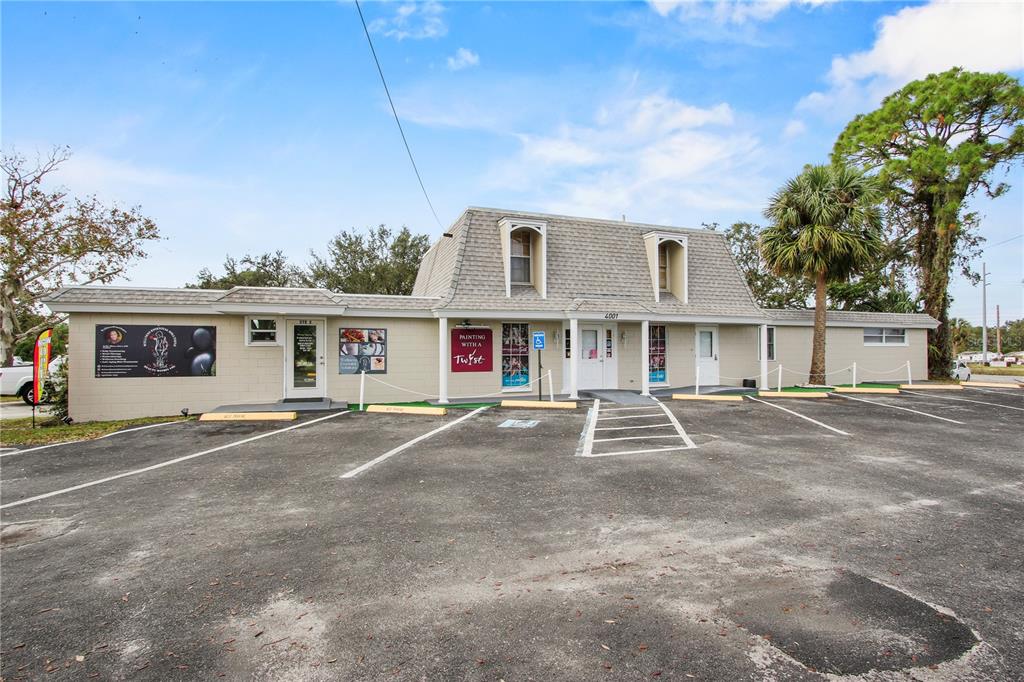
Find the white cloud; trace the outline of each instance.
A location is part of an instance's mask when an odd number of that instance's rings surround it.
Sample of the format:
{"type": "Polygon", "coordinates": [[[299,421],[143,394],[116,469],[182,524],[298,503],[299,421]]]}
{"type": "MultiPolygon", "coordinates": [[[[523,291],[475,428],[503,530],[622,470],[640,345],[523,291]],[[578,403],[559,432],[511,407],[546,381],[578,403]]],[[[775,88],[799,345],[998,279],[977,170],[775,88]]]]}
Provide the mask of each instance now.
{"type": "Polygon", "coordinates": [[[798,108],[845,117],[854,112],[873,106],[885,95],[912,80],[957,66],[974,71],[1012,71],[1024,68],[1024,6],[1016,2],[935,2],[926,5],[908,7],[879,20],[875,42],[868,50],[834,58],[827,78],[829,86],[828,90],[811,93],[800,101],[798,108]]]}
{"type": "Polygon", "coordinates": [[[696,211],[713,219],[713,210],[758,210],[766,188],[757,176],[759,139],[734,125],[734,112],[726,102],[705,108],[691,105],[660,92],[645,95],[618,99],[597,109],[590,125],[562,125],[550,134],[518,136],[521,146],[516,158],[498,164],[489,180],[494,186],[527,193],[548,210],[574,214],[616,217],[620,214],[678,216],[685,211],[696,211]]]}
{"type": "Polygon", "coordinates": [[[447,66],[450,71],[458,71],[470,67],[479,65],[479,55],[471,50],[460,47],[453,56],[447,57],[447,66]]]}
{"type": "Polygon", "coordinates": [[[443,18],[444,7],[435,0],[427,0],[423,2],[406,2],[399,5],[392,17],[375,19],[369,23],[369,30],[397,40],[439,38],[447,34],[447,26],[443,18]]]}
{"type": "Polygon", "coordinates": [[[744,24],[749,22],[770,20],[789,6],[814,7],[830,3],[836,0],[715,0],[708,2],[697,0],[648,0],[653,10],[660,15],[666,17],[672,15],[684,21],[711,21],[718,24],[744,24]]]}
{"type": "Polygon", "coordinates": [[[783,138],[789,140],[804,135],[808,129],[806,125],[801,119],[791,119],[786,125],[783,131],[783,138]]]}

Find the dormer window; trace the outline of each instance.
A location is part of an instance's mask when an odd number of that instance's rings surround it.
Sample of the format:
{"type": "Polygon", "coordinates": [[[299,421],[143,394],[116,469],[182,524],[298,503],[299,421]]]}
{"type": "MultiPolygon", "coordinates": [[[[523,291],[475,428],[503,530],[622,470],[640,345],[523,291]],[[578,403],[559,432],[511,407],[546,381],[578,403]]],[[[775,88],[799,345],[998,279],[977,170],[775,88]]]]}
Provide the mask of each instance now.
{"type": "Polygon", "coordinates": [[[667,232],[649,232],[643,235],[650,273],[655,302],[662,302],[663,295],[670,295],[683,304],[688,303],[688,244],[687,235],[667,232]]]}
{"type": "Polygon", "coordinates": [[[543,221],[505,217],[498,221],[499,232],[505,282],[506,296],[511,297],[513,293],[513,286],[517,287],[517,295],[529,295],[525,287],[532,287],[541,298],[547,298],[547,223],[543,221]]]}
{"type": "Polygon", "coordinates": [[[512,284],[523,284],[528,285],[532,283],[532,273],[531,244],[533,231],[528,229],[519,229],[510,234],[510,278],[512,284]]]}
{"type": "Polygon", "coordinates": [[[669,275],[668,248],[667,244],[663,242],[658,246],[658,275],[659,289],[662,291],[667,291],[669,287],[669,275]]]}

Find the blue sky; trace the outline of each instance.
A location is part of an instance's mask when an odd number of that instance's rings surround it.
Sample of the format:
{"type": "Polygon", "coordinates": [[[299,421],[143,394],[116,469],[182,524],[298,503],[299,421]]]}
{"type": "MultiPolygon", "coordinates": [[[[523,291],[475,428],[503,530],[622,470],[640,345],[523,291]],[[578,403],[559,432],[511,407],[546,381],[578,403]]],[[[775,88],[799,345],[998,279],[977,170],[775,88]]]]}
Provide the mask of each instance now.
{"type": "MultiPolygon", "coordinates": [[[[1022,76],[1022,7],[1015,3],[876,3],[785,0],[774,3],[660,3],[367,2],[363,9],[425,183],[445,227],[469,204],[691,226],[706,222],[758,221],[768,195],[806,163],[825,161],[838,132],[854,114],[871,110],[885,94],[913,79],[955,65],[1022,76]]],[[[372,62],[353,3],[41,3],[5,2],[2,11],[2,147],[30,154],[64,143],[75,152],[59,178],[73,193],[96,193],[106,200],[139,205],[158,222],[165,239],[130,274],[137,285],[180,286],[204,266],[217,270],[225,255],[282,250],[299,263],[341,229],[385,223],[435,235],[441,233],[416,184],[372,62]]],[[[1024,239],[1014,239],[985,253],[991,276],[990,309],[1001,303],[1004,319],[1024,317],[1024,239]]],[[[1009,172],[1011,194],[974,204],[985,216],[981,232],[992,245],[1024,233],[1024,172],[1018,166],[1009,172]]],[[[957,277],[952,314],[980,322],[980,291],[957,277]]]]}

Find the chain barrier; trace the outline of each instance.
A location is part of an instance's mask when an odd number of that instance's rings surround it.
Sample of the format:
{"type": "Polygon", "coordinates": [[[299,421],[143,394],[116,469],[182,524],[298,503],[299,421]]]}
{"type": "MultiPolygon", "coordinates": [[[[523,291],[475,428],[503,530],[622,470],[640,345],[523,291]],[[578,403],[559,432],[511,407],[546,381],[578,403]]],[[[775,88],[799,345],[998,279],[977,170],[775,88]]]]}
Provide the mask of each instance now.
{"type": "MultiPolygon", "coordinates": [[[[392,384],[369,374],[364,374],[365,378],[389,387],[390,388],[426,398],[435,400],[440,397],[436,394],[430,394],[417,391],[392,384]]],[[[510,391],[500,391],[495,393],[485,394],[478,394],[467,396],[449,396],[449,400],[460,400],[476,398],[498,397],[503,395],[507,396],[510,395],[510,391]]],[[[552,370],[548,370],[546,373],[522,386],[517,388],[523,389],[524,394],[527,389],[537,383],[549,378],[552,370]]]]}

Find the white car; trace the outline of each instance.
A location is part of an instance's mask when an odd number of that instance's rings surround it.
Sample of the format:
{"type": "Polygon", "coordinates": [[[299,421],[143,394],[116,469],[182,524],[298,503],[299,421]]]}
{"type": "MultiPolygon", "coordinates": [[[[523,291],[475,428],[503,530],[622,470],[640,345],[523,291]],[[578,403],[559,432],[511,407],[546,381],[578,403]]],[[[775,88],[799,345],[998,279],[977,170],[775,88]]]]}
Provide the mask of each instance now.
{"type": "MultiPolygon", "coordinates": [[[[15,395],[22,398],[27,405],[32,405],[34,401],[33,388],[33,363],[16,364],[12,366],[0,368],[0,395],[15,395]]],[[[49,376],[53,376],[65,360],[63,356],[58,356],[49,363],[49,376]]]]}
{"type": "Polygon", "coordinates": [[[950,374],[951,377],[959,381],[970,381],[971,377],[971,370],[965,362],[961,361],[955,361],[951,369],[950,374]]]}

